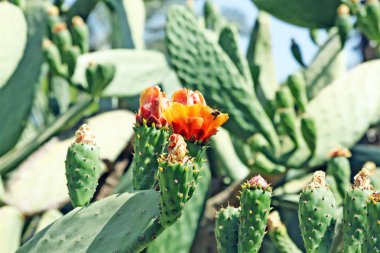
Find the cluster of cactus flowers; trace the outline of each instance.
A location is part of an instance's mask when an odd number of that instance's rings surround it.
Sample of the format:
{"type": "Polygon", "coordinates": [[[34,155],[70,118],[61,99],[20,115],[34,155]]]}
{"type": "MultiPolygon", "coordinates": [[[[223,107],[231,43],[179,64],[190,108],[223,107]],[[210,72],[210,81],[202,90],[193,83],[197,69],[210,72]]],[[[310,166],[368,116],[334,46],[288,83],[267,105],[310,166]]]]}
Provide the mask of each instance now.
{"type": "MultiPolygon", "coordinates": [[[[157,222],[164,228],[173,225],[179,218],[186,203],[191,197],[196,188],[199,174],[203,168],[204,154],[209,138],[217,132],[217,128],[228,120],[228,115],[212,109],[206,103],[201,93],[185,89],[181,89],[174,93],[171,102],[158,86],[153,86],[145,89],[140,95],[140,106],[136,116],[134,147],[134,157],[131,167],[133,174],[132,184],[135,191],[141,190],[156,189],[160,191],[160,217],[157,222]]],[[[66,173],[68,190],[73,206],[78,207],[84,206],[91,202],[101,173],[101,162],[99,156],[99,149],[96,145],[94,136],[87,125],[82,125],[76,133],[76,140],[68,149],[66,160],[66,173]]]]}

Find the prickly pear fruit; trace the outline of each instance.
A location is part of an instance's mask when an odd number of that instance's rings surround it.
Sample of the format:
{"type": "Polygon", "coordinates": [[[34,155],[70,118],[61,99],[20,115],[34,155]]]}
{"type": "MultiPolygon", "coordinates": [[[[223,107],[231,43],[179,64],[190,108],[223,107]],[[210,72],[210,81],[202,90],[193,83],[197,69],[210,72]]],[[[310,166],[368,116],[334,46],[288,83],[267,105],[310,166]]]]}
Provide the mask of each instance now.
{"type": "Polygon", "coordinates": [[[91,95],[95,96],[99,96],[104,89],[108,86],[113,79],[116,71],[116,67],[114,65],[108,64],[98,64],[94,62],[90,62],[90,63],[86,70],[86,78],[88,86],[88,91],[91,95]]]}
{"type": "Polygon", "coordinates": [[[163,155],[159,160],[159,173],[158,179],[160,190],[160,221],[162,226],[167,227],[173,225],[182,214],[182,210],[188,198],[188,194],[192,180],[193,168],[194,170],[192,160],[188,155],[187,145],[182,136],[177,134],[172,134],[169,139],[168,155],[163,155]]]}
{"type": "Polygon", "coordinates": [[[367,201],[370,194],[373,193],[373,188],[370,182],[368,169],[364,168],[354,177],[354,183],[351,190],[347,191],[343,204],[343,229],[344,251],[346,253],[354,253],[363,251],[362,247],[363,247],[365,237],[365,233],[367,226],[367,201]]]}
{"type": "Polygon", "coordinates": [[[62,55],[66,47],[68,47],[72,46],[72,40],[71,35],[68,30],[66,24],[62,22],[55,24],[52,29],[52,37],[53,41],[57,46],[59,50],[59,51],[62,55]]]}
{"type": "Polygon", "coordinates": [[[239,209],[231,206],[220,209],[216,215],[215,232],[217,243],[218,253],[237,253],[238,241],[239,212],[239,209]]]}
{"type": "Polygon", "coordinates": [[[289,87],[285,86],[281,86],[276,92],[275,96],[276,106],[277,109],[282,108],[293,108],[294,104],[294,101],[291,93],[289,87]]]}
{"type": "Polygon", "coordinates": [[[65,69],[62,65],[62,61],[60,53],[56,45],[51,41],[47,39],[45,39],[42,45],[43,49],[44,57],[50,68],[51,72],[57,75],[65,75],[65,69]]]}
{"type": "Polygon", "coordinates": [[[77,16],[74,16],[72,20],[72,28],[71,33],[74,46],[75,45],[79,47],[81,51],[81,53],[88,53],[89,49],[89,32],[88,28],[86,24],[81,17],[77,16]]]}
{"type": "Polygon", "coordinates": [[[367,205],[368,213],[367,227],[366,240],[364,247],[368,247],[367,248],[365,252],[369,252],[378,253],[380,252],[380,193],[374,193],[369,196],[367,205]]]}
{"type": "Polygon", "coordinates": [[[278,252],[283,253],[300,253],[302,252],[295,244],[289,236],[285,225],[281,222],[279,214],[277,211],[274,211],[269,214],[268,219],[268,233],[278,252]]]}
{"type": "Polygon", "coordinates": [[[290,75],[287,80],[287,85],[289,88],[293,96],[295,102],[300,112],[303,113],[306,111],[306,108],[308,101],[306,89],[306,85],[304,77],[302,73],[301,72],[297,72],[297,73],[290,75]]]}
{"type": "Polygon", "coordinates": [[[134,128],[135,135],[134,140],[134,158],[132,163],[133,175],[133,186],[135,190],[143,190],[150,189],[155,185],[158,168],[158,158],[163,153],[169,134],[166,121],[163,116],[163,110],[169,105],[169,101],[166,97],[165,93],[161,92],[160,88],[152,86],[145,89],[140,96],[140,105],[138,114],[136,116],[136,124],[134,128]]]}
{"type": "Polygon", "coordinates": [[[318,252],[322,253],[329,252],[333,238],[336,221],[336,210],[337,208],[335,198],[326,183],[325,173],[321,171],[316,171],[312,182],[303,189],[300,196],[298,214],[302,236],[307,253],[313,253],[318,252]]]}
{"type": "Polygon", "coordinates": [[[63,62],[66,63],[67,67],[68,76],[71,77],[72,77],[75,71],[76,66],[77,62],[77,59],[80,55],[80,50],[78,47],[74,46],[70,47],[66,47],[66,48],[64,51],[63,58],[63,62]]]}
{"type": "Polygon", "coordinates": [[[301,120],[301,132],[308,147],[311,153],[311,156],[315,153],[316,149],[316,145],[317,131],[314,120],[312,118],[304,116],[301,120]]]}
{"type": "Polygon", "coordinates": [[[52,33],[53,27],[57,24],[62,22],[62,21],[59,15],[59,9],[54,5],[50,5],[48,9],[48,30],[49,38],[52,38],[52,33]]]}
{"type": "Polygon", "coordinates": [[[337,12],[336,25],[338,29],[339,37],[343,48],[344,46],[346,41],[349,36],[349,34],[352,29],[351,19],[350,18],[348,5],[342,4],[338,7],[337,12]]]}
{"type": "Polygon", "coordinates": [[[338,148],[330,153],[330,158],[327,169],[327,174],[332,176],[336,183],[337,189],[341,198],[344,199],[347,191],[351,186],[350,180],[351,174],[351,169],[350,164],[348,158],[351,157],[351,153],[348,149],[342,148],[338,148]]]}
{"type": "Polygon", "coordinates": [[[281,127],[289,137],[296,147],[299,147],[300,143],[300,139],[301,133],[300,135],[299,125],[297,121],[297,118],[293,110],[293,109],[288,108],[290,109],[280,109],[278,110],[278,114],[280,119],[279,123],[281,127]]]}
{"type": "Polygon", "coordinates": [[[76,207],[85,205],[89,203],[95,192],[97,184],[101,171],[101,162],[99,156],[99,147],[95,145],[95,140],[88,126],[84,124],[80,128],[76,133],[76,140],[68,149],[65,163],[66,167],[66,172],[67,184],[72,204],[76,207]]]}
{"type": "Polygon", "coordinates": [[[239,221],[239,228],[238,251],[240,253],[256,253],[259,251],[265,232],[271,201],[272,189],[265,179],[259,175],[254,177],[242,185],[242,190],[240,198],[240,203],[241,209],[239,221]]]}

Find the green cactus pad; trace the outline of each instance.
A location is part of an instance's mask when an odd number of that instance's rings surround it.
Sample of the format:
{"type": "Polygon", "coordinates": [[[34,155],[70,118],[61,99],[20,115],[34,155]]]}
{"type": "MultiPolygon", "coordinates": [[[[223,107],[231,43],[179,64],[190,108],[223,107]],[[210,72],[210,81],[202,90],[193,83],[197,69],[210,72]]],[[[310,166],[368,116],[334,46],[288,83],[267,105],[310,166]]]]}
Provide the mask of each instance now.
{"type": "Polygon", "coordinates": [[[230,119],[225,126],[228,130],[233,131],[236,135],[242,139],[246,139],[253,134],[259,129],[268,141],[275,151],[279,145],[279,141],[272,123],[260,103],[253,89],[253,84],[248,82],[242,75],[228,56],[219,45],[210,39],[205,30],[198,26],[197,20],[194,15],[189,9],[177,6],[173,6],[169,11],[166,32],[167,45],[171,63],[176,71],[181,82],[199,90],[210,104],[228,112],[230,119]],[[212,65],[212,70],[208,67],[212,65]]]}
{"type": "Polygon", "coordinates": [[[74,207],[83,206],[89,203],[95,192],[96,188],[101,172],[101,162],[99,156],[99,147],[95,145],[93,138],[90,134],[86,125],[84,125],[76,132],[77,140],[68,149],[65,163],[67,183],[70,198],[74,207]]]}
{"type": "Polygon", "coordinates": [[[336,14],[336,10],[340,2],[339,0],[322,0],[318,1],[310,0],[253,0],[257,7],[263,10],[268,12],[274,16],[286,22],[296,25],[311,28],[325,28],[333,26],[336,14]]]}
{"type": "Polygon", "coordinates": [[[41,231],[32,238],[17,251],[19,253],[32,253],[51,252],[53,248],[60,252],[69,252],[73,253],[88,252],[94,253],[117,252],[141,252],[150,243],[163,231],[163,227],[158,223],[159,209],[159,193],[153,190],[132,193],[116,194],[99,201],[95,202],[88,206],[83,208],[76,208],[46,228],[41,231]]]}
{"type": "Polygon", "coordinates": [[[179,163],[173,163],[166,161],[161,161],[159,164],[159,180],[158,180],[160,188],[160,214],[161,212],[160,221],[162,226],[167,227],[173,225],[182,214],[182,210],[185,204],[189,197],[188,195],[192,180],[193,176],[193,171],[194,167],[191,162],[179,163]]]}
{"type": "Polygon", "coordinates": [[[168,130],[163,128],[158,129],[153,126],[150,127],[144,124],[145,125],[138,125],[134,127],[135,136],[134,143],[134,157],[132,165],[133,173],[133,188],[136,190],[142,190],[151,189],[154,185],[157,179],[158,163],[158,157],[163,153],[169,134],[168,130]]]}
{"type": "Polygon", "coordinates": [[[218,253],[237,253],[238,241],[239,217],[239,209],[229,206],[219,210],[216,216],[215,228],[215,232],[217,243],[218,253]]]}
{"type": "Polygon", "coordinates": [[[367,205],[368,214],[366,238],[364,246],[367,249],[363,252],[368,252],[379,253],[380,251],[380,193],[374,193],[369,196],[369,197],[367,205]]]}
{"type": "Polygon", "coordinates": [[[308,101],[304,76],[299,72],[296,73],[291,75],[290,75],[287,81],[287,85],[289,88],[292,94],[299,111],[303,113],[304,112],[306,111],[306,108],[308,101]]]}
{"type": "Polygon", "coordinates": [[[327,174],[332,176],[334,179],[336,183],[337,189],[341,199],[344,199],[346,194],[347,190],[349,190],[351,186],[350,180],[351,174],[351,169],[350,164],[348,159],[351,155],[350,151],[349,151],[345,149],[338,149],[335,151],[331,152],[331,156],[332,156],[328,163],[327,172],[327,174]]]}
{"type": "Polygon", "coordinates": [[[309,253],[324,253],[329,252],[333,238],[336,221],[336,212],[337,206],[333,194],[326,185],[325,176],[324,172],[318,171],[314,174],[314,181],[304,188],[300,196],[298,213],[301,231],[306,250],[309,253]]]}
{"type": "Polygon", "coordinates": [[[363,247],[364,243],[365,235],[367,227],[367,203],[369,195],[373,192],[372,187],[369,180],[367,171],[364,169],[355,176],[355,181],[352,189],[347,192],[343,204],[343,229],[344,251],[346,253],[354,253],[361,252],[365,249],[363,247]]]}
{"type": "Polygon", "coordinates": [[[270,210],[271,196],[271,188],[267,185],[260,185],[261,182],[252,184],[250,182],[255,178],[259,177],[263,180],[259,175],[246,183],[242,187],[242,192],[240,198],[240,203],[241,209],[239,221],[239,228],[238,251],[240,253],[257,253],[261,246],[262,241],[264,237],[267,224],[268,215],[270,210]]]}

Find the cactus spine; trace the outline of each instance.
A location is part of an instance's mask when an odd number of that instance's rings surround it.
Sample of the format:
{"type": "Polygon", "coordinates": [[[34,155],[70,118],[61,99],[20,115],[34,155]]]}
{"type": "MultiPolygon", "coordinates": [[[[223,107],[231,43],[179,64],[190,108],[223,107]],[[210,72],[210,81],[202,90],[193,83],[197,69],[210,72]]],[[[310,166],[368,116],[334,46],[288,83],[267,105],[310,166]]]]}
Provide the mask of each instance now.
{"type": "Polygon", "coordinates": [[[314,172],[313,182],[312,182],[304,188],[300,196],[298,213],[301,231],[306,250],[309,253],[325,253],[329,251],[333,237],[336,220],[336,203],[333,195],[326,183],[325,173],[321,171],[314,172]]]}
{"type": "Polygon", "coordinates": [[[275,245],[277,250],[281,253],[301,253],[302,251],[297,247],[289,236],[285,225],[281,222],[279,214],[277,211],[274,211],[269,214],[268,219],[268,233],[272,241],[275,245]]]}
{"type": "Polygon", "coordinates": [[[241,209],[239,221],[239,228],[238,251],[240,253],[257,253],[260,249],[263,238],[265,234],[265,230],[270,209],[272,189],[266,181],[259,175],[254,177],[242,185],[242,190],[240,198],[240,203],[241,209]]]}
{"type": "Polygon", "coordinates": [[[217,243],[218,253],[237,253],[238,241],[238,236],[239,214],[239,209],[231,206],[220,209],[216,215],[215,232],[217,243]]]}
{"type": "Polygon", "coordinates": [[[99,147],[95,143],[95,139],[88,126],[84,124],[80,128],[76,133],[76,140],[68,149],[65,163],[66,167],[66,172],[67,184],[72,204],[76,207],[85,205],[89,203],[95,192],[97,184],[101,171],[101,162],[99,156],[99,147]]]}
{"type": "Polygon", "coordinates": [[[364,238],[367,225],[367,202],[369,195],[373,192],[373,188],[370,182],[368,170],[364,167],[354,178],[354,183],[351,190],[348,191],[344,200],[343,207],[344,205],[343,214],[343,229],[344,251],[346,253],[354,253],[363,251],[362,245],[364,244],[364,238]]]}

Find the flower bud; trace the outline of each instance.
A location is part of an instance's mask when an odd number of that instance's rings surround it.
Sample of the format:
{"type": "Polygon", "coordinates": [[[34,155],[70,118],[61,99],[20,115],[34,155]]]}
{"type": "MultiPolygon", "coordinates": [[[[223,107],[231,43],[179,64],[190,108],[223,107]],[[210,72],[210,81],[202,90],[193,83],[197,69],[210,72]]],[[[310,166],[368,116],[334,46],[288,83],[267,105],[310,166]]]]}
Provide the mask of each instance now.
{"type": "Polygon", "coordinates": [[[136,116],[138,123],[142,124],[146,123],[149,127],[154,124],[157,127],[167,126],[167,123],[164,117],[163,112],[169,105],[169,101],[165,93],[161,91],[159,87],[155,86],[147,87],[141,94],[140,99],[140,105],[138,113],[136,116]]]}

